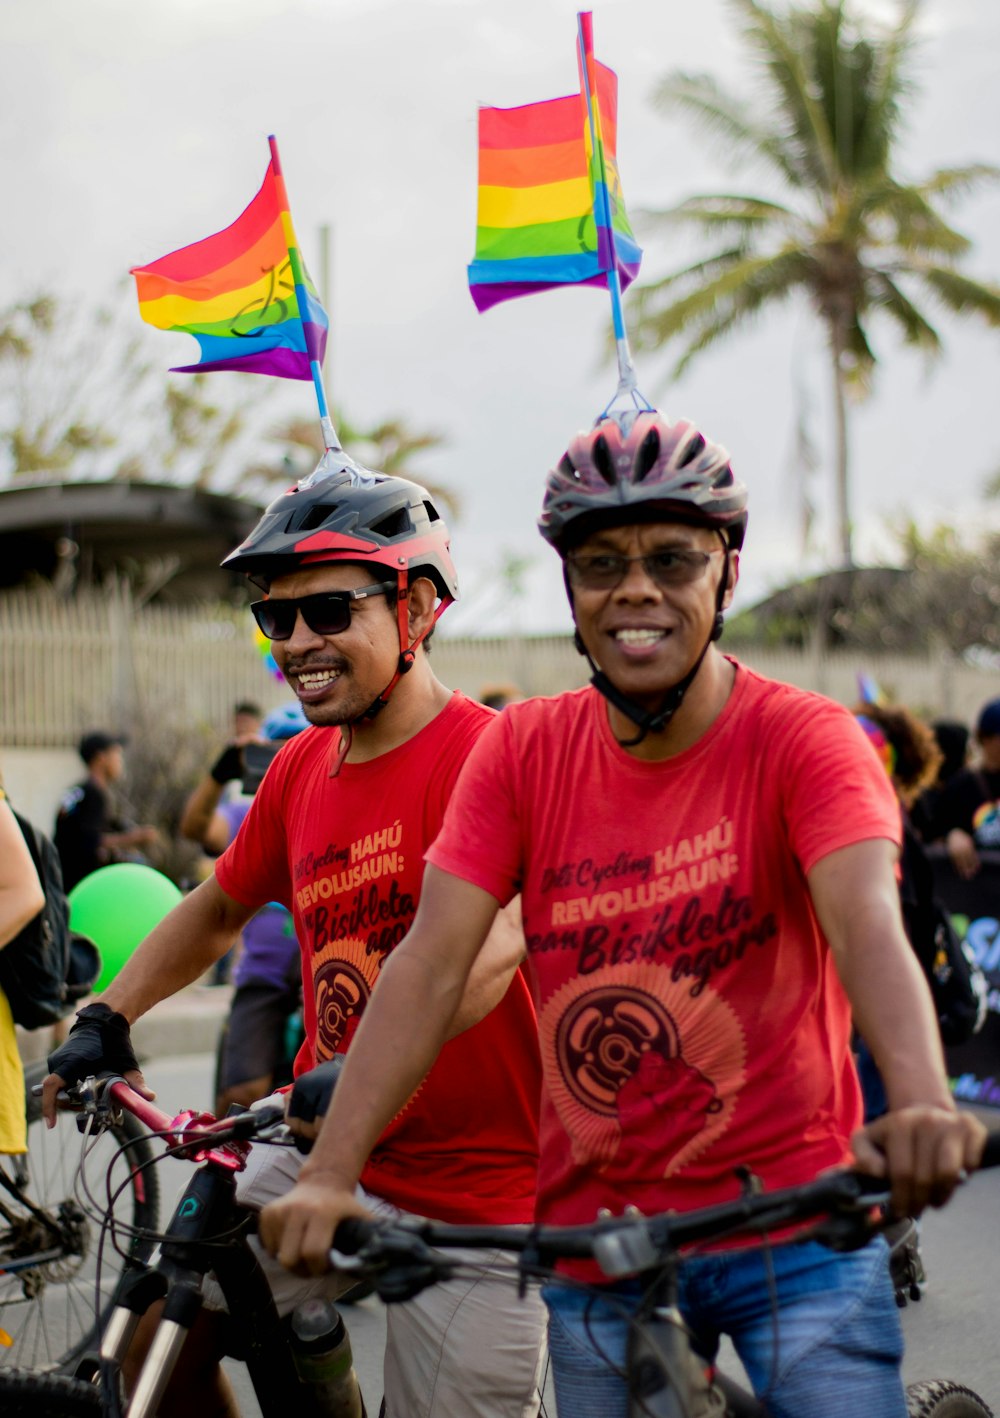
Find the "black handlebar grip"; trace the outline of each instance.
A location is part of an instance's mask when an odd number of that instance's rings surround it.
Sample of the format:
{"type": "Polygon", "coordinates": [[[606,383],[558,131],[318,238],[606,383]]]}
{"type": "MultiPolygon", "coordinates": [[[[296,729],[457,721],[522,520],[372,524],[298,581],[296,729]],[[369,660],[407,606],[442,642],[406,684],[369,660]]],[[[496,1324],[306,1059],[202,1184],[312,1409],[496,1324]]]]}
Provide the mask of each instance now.
{"type": "Polygon", "coordinates": [[[370,1220],[358,1217],[347,1217],[339,1223],[334,1234],[333,1247],[344,1255],[355,1255],[377,1231],[377,1224],[370,1220]]]}

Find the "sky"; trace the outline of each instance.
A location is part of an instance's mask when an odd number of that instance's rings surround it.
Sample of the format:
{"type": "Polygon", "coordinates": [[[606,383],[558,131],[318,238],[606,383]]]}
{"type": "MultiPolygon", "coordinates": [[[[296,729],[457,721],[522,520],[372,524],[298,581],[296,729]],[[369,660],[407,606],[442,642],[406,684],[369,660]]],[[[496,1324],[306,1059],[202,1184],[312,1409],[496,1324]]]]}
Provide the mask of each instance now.
{"type": "MultiPolygon", "coordinates": [[[[475,236],[477,105],[511,106],[576,91],[575,4],[568,0],[86,0],[6,0],[0,62],[0,187],[8,208],[0,254],[0,307],[46,289],[83,308],[106,300],[129,269],[227,226],[255,194],[267,162],[266,134],[277,134],[298,241],[316,278],[322,269],[320,230],[331,228],[327,385],[357,424],[399,414],[414,428],[441,432],[445,445],[413,465],[413,475],[450,487],[461,502],[452,544],[465,594],[441,628],[467,634],[568,629],[558,561],[534,530],[544,478],[576,430],[589,426],[614,393],[617,375],[606,350],[611,304],[600,290],[567,288],[476,313],[465,280],[475,236]],[[510,557],[528,561],[519,595],[500,574],[510,557]]],[[[638,357],[639,387],[670,417],[686,416],[728,449],[750,492],[750,529],[737,610],[833,556],[829,379],[820,332],[806,310],[790,304],[700,359],[674,384],[665,355],[638,357]],[[818,456],[816,546],[804,552],[793,452],[797,408],[805,407],[818,456]]],[[[984,482],[1000,468],[1000,434],[995,425],[999,336],[977,325],[941,318],[945,356],[931,369],[876,325],[876,351],[883,360],[873,398],[851,416],[857,559],[875,562],[892,554],[891,527],[905,517],[982,524],[984,482]]],[[[711,72],[730,87],[749,93],[752,77],[727,0],[604,0],[594,6],[595,50],[619,75],[619,164],[626,201],[646,252],[641,280],[666,274],[685,253],[650,235],[638,215],[700,191],[766,186],[763,174],[731,173],[698,133],[653,109],[656,78],[673,69],[711,72]]],[[[940,166],[1000,161],[999,8],[992,0],[923,0],[915,74],[918,88],[900,154],[901,176],[916,180],[940,166]]],[[[971,196],[949,215],[976,243],[967,270],[981,279],[1000,280],[1000,189],[971,196]]],[[[149,330],[147,353],[167,367],[193,359],[194,341],[149,330]]],[[[310,385],[286,381],[276,408],[308,418],[316,409],[310,385]]],[[[857,0],[862,10],[884,18],[897,10],[881,0],[857,0]]],[[[211,380],[262,384],[260,377],[218,373],[211,380]]]]}

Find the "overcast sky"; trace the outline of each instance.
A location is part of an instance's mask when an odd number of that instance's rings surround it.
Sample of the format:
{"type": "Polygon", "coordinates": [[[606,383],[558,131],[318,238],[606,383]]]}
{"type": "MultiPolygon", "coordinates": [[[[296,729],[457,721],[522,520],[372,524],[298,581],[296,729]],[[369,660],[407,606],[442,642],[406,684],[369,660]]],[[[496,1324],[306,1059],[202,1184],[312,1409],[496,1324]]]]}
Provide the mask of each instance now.
{"type": "MultiPolygon", "coordinates": [[[[50,288],[79,301],[103,301],[127,269],[218,230],[236,217],[258,188],[267,160],[266,134],[277,133],[299,240],[315,276],[320,271],[319,228],[333,227],[331,373],[333,397],[359,422],[393,413],[448,436],[446,447],[414,469],[457,490],[463,503],[453,542],[468,601],[447,622],[465,632],[567,627],[556,561],[534,531],[543,478],[576,429],[588,426],[615,390],[615,373],[602,352],[610,322],[608,298],[597,290],[562,290],[476,313],[465,282],[475,232],[477,104],[511,106],[576,90],[574,0],[71,0],[6,0],[0,53],[0,187],[5,197],[0,303],[50,288]],[[526,599],[513,610],[495,590],[497,566],[508,553],[533,557],[526,599]]],[[[821,536],[831,551],[828,380],[820,333],[805,311],[791,306],[699,361],[676,387],[667,385],[665,360],[639,359],[640,385],[671,416],[686,415],[728,448],[751,491],[751,527],[738,606],[820,562],[803,559],[791,462],[797,389],[809,408],[820,459],[821,536]]],[[[874,397],[852,420],[858,558],[875,559],[887,549],[885,528],[907,508],[920,518],[977,517],[983,481],[1000,467],[996,418],[999,336],[945,319],[946,356],[931,372],[876,325],[877,352],[885,359],[874,397]]],[[[733,179],[699,137],[654,112],[649,99],[657,76],[674,67],[712,71],[735,88],[750,82],[726,0],[605,0],[594,7],[595,52],[619,73],[619,162],[628,209],[666,205],[698,190],[766,185],[760,174],[733,179]]],[[[901,176],[916,179],[938,166],[1000,160],[999,9],[994,0],[924,0],[916,98],[902,154],[901,176]]],[[[962,202],[953,220],[977,242],[968,270],[981,278],[1000,280],[1000,194],[962,202]]],[[[149,332],[164,368],[193,358],[193,340],[149,332]]],[[[680,254],[647,239],[643,276],[667,272],[680,254]]],[[[281,407],[309,416],[315,406],[309,384],[287,384],[281,407]]],[[[864,0],[869,12],[892,15],[894,6],[864,0]]],[[[212,381],[254,379],[220,372],[212,381]]]]}

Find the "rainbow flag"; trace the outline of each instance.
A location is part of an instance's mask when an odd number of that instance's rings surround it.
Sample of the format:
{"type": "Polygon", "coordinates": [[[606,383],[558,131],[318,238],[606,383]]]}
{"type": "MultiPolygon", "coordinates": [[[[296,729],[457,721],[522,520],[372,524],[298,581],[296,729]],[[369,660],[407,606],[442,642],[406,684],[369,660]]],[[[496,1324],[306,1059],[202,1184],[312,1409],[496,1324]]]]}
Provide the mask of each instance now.
{"type": "Polygon", "coordinates": [[[479,109],[479,181],[476,249],[468,271],[471,296],[481,312],[502,301],[567,284],[605,285],[615,257],[623,290],[638,274],[642,254],[625,211],[617,165],[617,78],[611,68],[592,62],[592,98],[598,135],[597,152],[592,150],[584,82],[577,94],[509,109],[479,109]]]}
{"type": "Polygon", "coordinates": [[[141,318],[160,329],[190,333],[198,340],[201,356],[197,364],[175,367],[173,372],[198,372],[230,369],[306,380],[314,377],[313,365],[322,365],[329,321],[298,250],[276,144],[270,137],[271,158],[260,189],[245,211],[226,229],[131,271],[136,279],[141,318]]]}

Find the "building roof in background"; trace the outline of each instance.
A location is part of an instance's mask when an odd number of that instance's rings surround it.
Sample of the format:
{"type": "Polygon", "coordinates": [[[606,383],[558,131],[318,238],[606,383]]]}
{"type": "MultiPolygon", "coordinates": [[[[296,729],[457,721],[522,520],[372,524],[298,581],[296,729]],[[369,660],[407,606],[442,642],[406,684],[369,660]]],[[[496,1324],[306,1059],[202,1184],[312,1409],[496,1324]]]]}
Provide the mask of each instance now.
{"type": "Polygon", "coordinates": [[[261,514],[261,503],[189,486],[124,481],[66,482],[39,479],[0,490],[0,590],[42,579],[68,591],[77,585],[99,585],[111,575],[127,575],[146,598],[177,602],[228,596],[241,579],[221,570],[219,563],[243,538],[261,514]]]}

